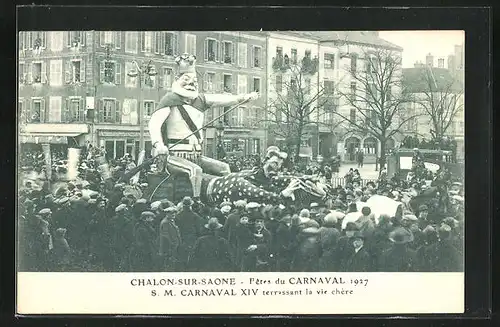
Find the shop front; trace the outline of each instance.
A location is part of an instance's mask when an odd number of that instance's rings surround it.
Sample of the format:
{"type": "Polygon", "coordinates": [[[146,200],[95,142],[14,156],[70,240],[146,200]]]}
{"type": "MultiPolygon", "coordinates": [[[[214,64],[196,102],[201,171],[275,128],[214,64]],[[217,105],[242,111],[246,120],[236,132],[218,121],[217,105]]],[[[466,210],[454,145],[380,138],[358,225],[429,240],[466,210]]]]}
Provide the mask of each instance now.
{"type": "MultiPolygon", "coordinates": [[[[106,153],[106,157],[108,160],[121,158],[126,154],[130,154],[134,160],[138,159],[140,151],[140,133],[137,131],[121,131],[99,130],[98,134],[100,147],[105,149],[106,153]]],[[[145,152],[147,158],[151,156],[152,145],[148,133],[145,133],[145,152]]]]}

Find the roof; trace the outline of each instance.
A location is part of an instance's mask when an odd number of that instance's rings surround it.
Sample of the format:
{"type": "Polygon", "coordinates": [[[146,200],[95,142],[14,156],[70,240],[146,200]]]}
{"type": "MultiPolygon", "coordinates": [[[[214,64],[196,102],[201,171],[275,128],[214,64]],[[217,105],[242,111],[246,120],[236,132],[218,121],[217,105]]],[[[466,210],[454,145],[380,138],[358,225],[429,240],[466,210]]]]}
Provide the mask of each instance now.
{"type": "Polygon", "coordinates": [[[463,89],[463,85],[460,81],[453,77],[452,73],[448,69],[423,66],[422,67],[406,68],[403,69],[403,80],[408,92],[413,93],[422,93],[430,90],[429,88],[427,76],[431,76],[435,81],[437,86],[436,91],[444,91],[451,85],[450,92],[461,92],[463,89]]]}
{"type": "Polygon", "coordinates": [[[320,42],[327,42],[344,41],[348,43],[353,43],[371,45],[388,48],[394,50],[402,51],[404,48],[380,38],[375,32],[369,31],[279,31],[279,33],[298,37],[314,39],[320,42]]]}

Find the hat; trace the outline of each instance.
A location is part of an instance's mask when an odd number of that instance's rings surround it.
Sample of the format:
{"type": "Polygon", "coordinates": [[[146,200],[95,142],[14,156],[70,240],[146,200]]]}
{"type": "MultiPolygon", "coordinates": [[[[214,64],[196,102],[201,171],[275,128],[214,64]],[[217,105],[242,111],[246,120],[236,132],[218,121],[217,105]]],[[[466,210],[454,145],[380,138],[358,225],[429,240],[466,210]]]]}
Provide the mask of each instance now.
{"type": "Polygon", "coordinates": [[[415,215],[411,214],[407,214],[403,216],[403,220],[417,221],[418,219],[415,215]]]}
{"type": "Polygon", "coordinates": [[[310,208],[313,209],[311,208],[315,208],[319,207],[318,203],[314,202],[310,204],[310,208]]]}
{"type": "Polygon", "coordinates": [[[62,205],[68,202],[69,200],[69,198],[67,197],[63,197],[56,199],[54,202],[57,204],[62,205]]]}
{"type": "Polygon", "coordinates": [[[124,204],[120,204],[120,205],[116,207],[115,212],[117,213],[125,210],[128,207],[124,204]]]}
{"type": "Polygon", "coordinates": [[[449,239],[452,235],[452,229],[449,225],[445,224],[443,224],[439,227],[438,232],[440,239],[444,240],[445,239],[449,239]]]}
{"type": "Polygon", "coordinates": [[[146,204],[147,202],[147,200],[143,198],[136,200],[135,204],[146,204]]]}
{"type": "Polygon", "coordinates": [[[223,227],[223,225],[219,223],[218,219],[216,218],[210,218],[207,224],[203,225],[206,226],[204,227],[210,230],[217,230],[223,227]]]}
{"type": "Polygon", "coordinates": [[[367,216],[371,214],[371,208],[367,206],[363,206],[361,211],[364,216],[367,216]]]}
{"type": "Polygon", "coordinates": [[[419,211],[428,211],[428,206],[426,205],[420,205],[419,207],[419,211]]]}
{"type": "Polygon", "coordinates": [[[425,227],[422,231],[423,234],[425,235],[432,234],[437,232],[435,228],[433,226],[429,225],[425,227]]]}
{"type": "Polygon", "coordinates": [[[141,182],[140,187],[144,188],[148,187],[148,183],[142,183],[141,182]]]}
{"type": "Polygon", "coordinates": [[[315,227],[308,227],[301,230],[300,233],[306,235],[317,235],[319,233],[319,229],[315,227]]]}
{"type": "Polygon", "coordinates": [[[348,231],[358,231],[359,229],[357,225],[353,222],[348,222],[346,225],[346,226],[345,230],[348,231]]]}
{"type": "Polygon", "coordinates": [[[458,195],[453,195],[451,198],[459,202],[463,202],[464,201],[464,197],[462,197],[458,195]]]}
{"type": "Polygon", "coordinates": [[[52,213],[51,209],[47,208],[43,208],[45,209],[40,210],[38,214],[43,215],[49,214],[52,213]]]}
{"type": "Polygon", "coordinates": [[[183,198],[182,203],[183,206],[189,206],[193,205],[193,199],[192,201],[191,197],[187,196],[183,198]]]}
{"type": "Polygon", "coordinates": [[[337,213],[338,212],[330,212],[330,213],[323,217],[323,220],[324,224],[335,224],[338,222],[339,216],[337,213]]]}
{"type": "Polygon", "coordinates": [[[149,211],[145,211],[143,212],[142,212],[140,217],[142,218],[140,219],[155,218],[155,214],[153,212],[149,211]]]}
{"type": "Polygon", "coordinates": [[[246,206],[247,202],[244,200],[238,200],[234,202],[235,207],[240,208],[244,208],[246,206]]]}
{"type": "Polygon", "coordinates": [[[445,217],[447,218],[443,219],[443,224],[445,224],[451,227],[451,228],[455,228],[460,223],[455,218],[451,217],[445,217]]]}
{"type": "Polygon", "coordinates": [[[166,213],[175,213],[177,212],[177,208],[174,206],[170,206],[163,210],[166,213]]]}
{"type": "Polygon", "coordinates": [[[261,206],[257,203],[255,202],[251,202],[247,204],[246,207],[247,211],[249,209],[255,209],[260,207],[261,206]]]}
{"type": "Polygon", "coordinates": [[[95,199],[89,199],[88,202],[88,204],[96,204],[97,202],[97,200],[95,199]]]}
{"type": "Polygon", "coordinates": [[[176,69],[177,76],[181,76],[182,74],[189,73],[196,73],[196,57],[193,55],[189,55],[188,53],[184,53],[184,54],[175,58],[175,61],[177,65],[177,71],[176,69]]]}
{"type": "Polygon", "coordinates": [[[223,214],[226,214],[230,212],[231,211],[231,207],[229,206],[224,206],[220,209],[223,214]]]}
{"type": "Polygon", "coordinates": [[[365,238],[362,232],[358,231],[356,231],[352,237],[352,239],[354,239],[359,238],[364,240],[365,238]]]}
{"type": "Polygon", "coordinates": [[[154,211],[155,211],[159,209],[161,209],[162,202],[160,201],[156,201],[152,203],[151,202],[150,209],[154,211]]]}
{"type": "Polygon", "coordinates": [[[231,202],[225,201],[221,203],[219,207],[222,208],[222,207],[227,206],[232,207],[232,206],[231,202]]]}
{"type": "Polygon", "coordinates": [[[307,209],[302,209],[300,212],[299,216],[302,217],[304,217],[309,218],[310,216],[310,211],[307,209]]]}
{"type": "Polygon", "coordinates": [[[406,229],[404,228],[397,228],[389,234],[389,239],[394,243],[399,244],[403,244],[407,243],[412,242],[414,238],[412,233],[406,229]]]}

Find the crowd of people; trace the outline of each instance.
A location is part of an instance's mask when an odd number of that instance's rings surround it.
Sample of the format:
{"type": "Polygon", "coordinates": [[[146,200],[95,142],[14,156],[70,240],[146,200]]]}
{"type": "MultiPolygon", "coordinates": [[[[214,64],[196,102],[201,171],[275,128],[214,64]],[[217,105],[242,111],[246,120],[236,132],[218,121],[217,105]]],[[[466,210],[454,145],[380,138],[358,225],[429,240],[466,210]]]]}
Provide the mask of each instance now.
{"type": "MultiPolygon", "coordinates": [[[[32,181],[24,182],[19,193],[19,269],[26,271],[108,271],[112,272],[143,271],[362,271],[397,272],[422,271],[461,271],[463,267],[463,191],[459,183],[453,183],[444,170],[434,174],[423,169],[417,152],[414,162],[414,168],[407,180],[383,179],[362,185],[359,172],[351,171],[345,177],[345,183],[333,189],[333,198],[327,202],[285,205],[281,204],[248,202],[244,199],[214,204],[203,203],[198,199],[186,197],[176,204],[169,199],[151,202],[142,196],[148,186],[142,173],[141,179],[133,185],[119,181],[121,176],[136,166],[131,157],[127,156],[111,163],[112,185],[107,185],[100,174],[97,161],[91,154],[83,153],[79,165],[79,179],[61,183],[55,192],[32,181]],[[404,203],[402,214],[377,216],[366,202],[375,195],[404,203]],[[409,202],[420,198],[425,199],[412,208],[409,202]],[[433,186],[439,191],[428,193],[433,186]]],[[[283,172],[323,176],[326,184],[333,170],[327,165],[309,165],[304,168],[288,167],[283,172]]],[[[228,163],[237,170],[262,166],[261,158],[253,157],[241,161],[229,159],[228,163]]],[[[43,160],[36,155],[22,159],[29,164],[30,157],[43,165],[43,160]]]]}

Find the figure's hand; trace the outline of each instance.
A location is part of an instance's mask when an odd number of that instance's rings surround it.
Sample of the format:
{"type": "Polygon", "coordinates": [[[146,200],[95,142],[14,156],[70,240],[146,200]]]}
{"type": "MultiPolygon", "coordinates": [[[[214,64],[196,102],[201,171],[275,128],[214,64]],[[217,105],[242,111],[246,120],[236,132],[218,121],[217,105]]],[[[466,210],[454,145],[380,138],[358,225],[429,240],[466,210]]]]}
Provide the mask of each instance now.
{"type": "Polygon", "coordinates": [[[259,93],[257,92],[252,92],[247,94],[243,97],[244,102],[245,101],[250,101],[255,100],[259,98],[259,93]]]}
{"type": "Polygon", "coordinates": [[[294,193],[294,191],[300,188],[300,180],[295,179],[291,181],[291,182],[281,193],[282,196],[292,198],[290,199],[295,200],[294,193]]]}
{"type": "Polygon", "coordinates": [[[155,157],[159,155],[167,155],[169,154],[169,150],[167,146],[162,143],[156,143],[156,145],[154,147],[153,156],[155,157]]]}
{"type": "Polygon", "coordinates": [[[250,245],[247,249],[248,252],[253,251],[257,249],[257,245],[250,245]]]}

